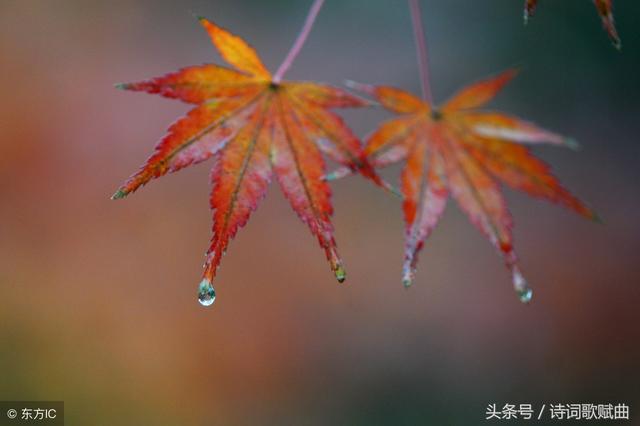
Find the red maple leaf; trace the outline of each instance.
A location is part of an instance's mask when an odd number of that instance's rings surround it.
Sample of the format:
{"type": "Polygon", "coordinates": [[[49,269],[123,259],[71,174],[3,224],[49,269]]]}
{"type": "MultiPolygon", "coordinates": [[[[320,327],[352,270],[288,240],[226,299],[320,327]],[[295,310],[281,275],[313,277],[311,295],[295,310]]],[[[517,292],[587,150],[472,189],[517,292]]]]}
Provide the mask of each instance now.
{"type": "Polygon", "coordinates": [[[518,267],[512,239],[512,219],[501,191],[498,181],[529,194],[561,204],[588,218],[596,219],[596,215],[579,200],[569,193],[551,173],[548,166],[532,155],[527,145],[543,143],[574,147],[575,142],[510,115],[477,109],[492,99],[503,86],[516,75],[516,71],[509,70],[493,78],[478,82],[463,89],[439,108],[405,91],[391,87],[357,85],[374,97],[386,108],[400,115],[380,125],[366,141],[365,152],[371,166],[382,167],[401,161],[406,162],[401,177],[401,187],[406,233],[403,279],[404,286],[409,286],[413,280],[419,252],[443,213],[448,197],[454,198],[473,224],[480,230],[501,253],[511,273],[515,288],[522,300],[527,302],[531,297],[531,292],[518,267]]]}
{"type": "Polygon", "coordinates": [[[317,238],[339,282],[345,279],[343,263],[337,251],[332,223],[331,190],[324,178],[325,164],[322,153],[348,168],[364,170],[369,177],[378,182],[378,178],[363,158],[359,140],[338,116],[331,112],[331,108],[360,107],[368,103],[338,88],[313,82],[286,82],[270,74],[253,48],[241,38],[205,19],[199,18],[220,54],[234,69],[212,64],[184,68],[177,72],[146,81],[119,85],[123,89],[155,93],[196,105],[187,115],[174,123],[145,164],[114,194],[113,199],[122,198],[157,177],[212,158],[214,162],[211,177],[213,187],[210,199],[213,216],[213,235],[206,259],[204,277],[200,289],[202,303],[212,302],[215,295],[211,283],[230,241],[247,221],[265,194],[273,173],[294,210],[317,238]]]}

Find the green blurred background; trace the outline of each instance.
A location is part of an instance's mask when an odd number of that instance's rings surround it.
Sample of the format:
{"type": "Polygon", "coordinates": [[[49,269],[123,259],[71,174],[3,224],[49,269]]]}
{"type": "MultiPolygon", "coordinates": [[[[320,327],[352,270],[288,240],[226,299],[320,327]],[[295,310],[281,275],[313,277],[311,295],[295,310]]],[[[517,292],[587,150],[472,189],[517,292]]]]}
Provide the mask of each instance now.
{"type": "MultiPolygon", "coordinates": [[[[640,263],[640,147],[638,137],[640,110],[640,4],[632,0],[614,1],[623,51],[612,49],[591,3],[583,0],[541,1],[536,19],[523,27],[521,0],[424,0],[422,6],[430,50],[435,98],[441,101],[462,85],[517,64],[523,72],[492,104],[580,140],[582,152],[542,147],[535,152],[552,164],[558,176],[602,215],[605,225],[590,223],[562,209],[506,191],[516,223],[515,235],[524,271],[536,291],[532,305],[521,305],[512,291],[507,272],[491,247],[452,204],[422,254],[415,286],[406,292],[400,284],[403,238],[400,202],[356,176],[334,184],[336,236],[348,269],[347,284],[337,285],[315,241],[275,186],[231,247],[217,279],[218,299],[212,308],[202,308],[195,299],[210,228],[208,165],[201,165],[155,182],[121,203],[108,200],[118,185],[144,161],[169,124],[188,109],[186,105],[157,97],[114,90],[113,83],[160,75],[186,65],[220,60],[191,13],[205,15],[254,43],[270,69],[275,70],[300,29],[311,1],[204,0],[170,1],[1,0],[0,9],[0,391],[1,400],[65,400],[67,424],[84,425],[345,425],[482,424],[488,403],[628,403],[636,423],[640,398],[640,263]]],[[[341,84],[344,79],[395,85],[419,92],[408,10],[404,1],[328,0],[305,47],[287,77],[341,84]]],[[[372,108],[344,114],[362,137],[389,114],[372,108]]]]}

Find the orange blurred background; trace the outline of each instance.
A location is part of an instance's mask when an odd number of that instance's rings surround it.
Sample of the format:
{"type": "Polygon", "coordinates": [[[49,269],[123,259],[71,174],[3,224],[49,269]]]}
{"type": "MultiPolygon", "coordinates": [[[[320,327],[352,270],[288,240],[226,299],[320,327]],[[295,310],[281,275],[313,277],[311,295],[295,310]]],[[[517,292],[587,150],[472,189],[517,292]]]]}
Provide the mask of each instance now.
{"type": "MultiPolygon", "coordinates": [[[[349,273],[345,285],[337,285],[316,242],[290,208],[275,184],[225,257],[216,285],[218,299],[210,309],[199,306],[195,296],[210,230],[208,165],[199,165],[153,183],[120,203],[108,199],[121,182],[141,165],[168,125],[188,108],[175,100],[115,90],[112,84],[160,75],[186,65],[221,61],[191,13],[205,15],[252,42],[272,71],[284,57],[302,24],[310,1],[157,1],[3,0],[0,4],[0,301],[0,400],[64,400],[68,424],[114,425],[343,424],[479,424],[489,403],[628,403],[634,419],[640,398],[639,266],[640,146],[637,142],[640,88],[640,5],[617,0],[616,16],[624,47],[620,54],[610,46],[592,6],[586,2],[542,2],[535,20],[523,28],[520,1],[486,0],[480,8],[469,2],[422,1],[430,50],[435,98],[442,101],[461,85],[517,64],[523,72],[492,104],[582,141],[580,153],[554,148],[536,149],[570,188],[598,210],[606,225],[593,224],[557,207],[506,191],[516,224],[516,240],[524,272],[536,291],[530,307],[518,303],[505,268],[490,246],[452,203],[422,253],[415,285],[406,292],[400,283],[403,237],[400,202],[356,176],[333,184],[336,236],[349,273]]],[[[287,77],[341,84],[344,79],[390,84],[419,92],[409,14],[403,1],[328,0],[304,49],[287,77]]],[[[344,113],[361,137],[389,114],[375,109],[344,113]]]]}

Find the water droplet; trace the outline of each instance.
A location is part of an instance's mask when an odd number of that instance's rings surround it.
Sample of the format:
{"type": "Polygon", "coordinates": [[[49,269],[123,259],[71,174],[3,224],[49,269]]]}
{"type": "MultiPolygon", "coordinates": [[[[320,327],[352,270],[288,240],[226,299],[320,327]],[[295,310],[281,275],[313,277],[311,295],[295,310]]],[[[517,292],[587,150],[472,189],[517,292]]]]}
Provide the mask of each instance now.
{"type": "Polygon", "coordinates": [[[341,283],[345,281],[346,277],[346,272],[344,268],[341,264],[338,264],[335,268],[334,273],[339,283],[341,283]]]}
{"type": "Polygon", "coordinates": [[[405,288],[409,288],[413,283],[413,275],[412,271],[405,271],[404,275],[403,273],[402,283],[405,288]]]}
{"type": "Polygon", "coordinates": [[[514,266],[512,272],[512,277],[514,289],[522,303],[528,303],[532,300],[533,292],[532,290],[523,276],[520,272],[518,268],[514,266]]]}
{"type": "Polygon", "coordinates": [[[205,278],[201,282],[199,286],[198,293],[198,300],[201,305],[205,306],[209,306],[213,304],[215,300],[216,296],[215,290],[210,281],[205,278]]]}
{"type": "Polygon", "coordinates": [[[521,302],[527,304],[532,300],[533,292],[531,288],[527,288],[526,290],[520,291],[517,292],[519,298],[521,302]]]}

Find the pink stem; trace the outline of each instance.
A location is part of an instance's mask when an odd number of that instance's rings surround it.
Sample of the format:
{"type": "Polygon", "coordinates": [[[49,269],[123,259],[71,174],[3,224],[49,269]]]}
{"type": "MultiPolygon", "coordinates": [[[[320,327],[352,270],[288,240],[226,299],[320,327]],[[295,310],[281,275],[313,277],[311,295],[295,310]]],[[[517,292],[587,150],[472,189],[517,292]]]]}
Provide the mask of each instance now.
{"type": "Polygon", "coordinates": [[[421,80],[422,95],[425,100],[430,103],[433,103],[430,82],[430,75],[429,68],[427,44],[421,17],[421,13],[418,0],[409,0],[409,4],[412,20],[419,68],[421,80]]]}
{"type": "Polygon", "coordinates": [[[294,44],[288,53],[286,57],[276,72],[273,78],[273,83],[279,83],[292,64],[302,48],[313,26],[315,20],[325,0],[315,0],[311,7],[308,14],[303,27],[294,44]]]}

